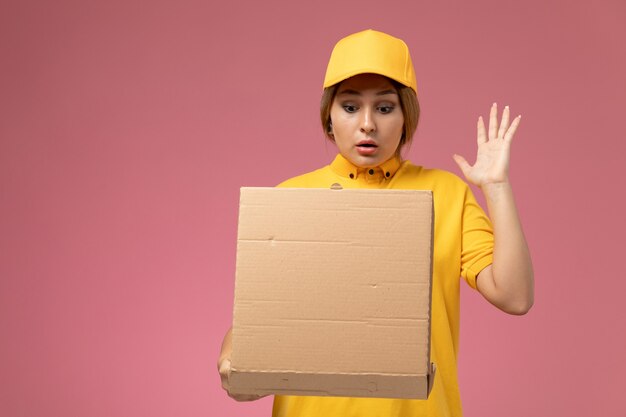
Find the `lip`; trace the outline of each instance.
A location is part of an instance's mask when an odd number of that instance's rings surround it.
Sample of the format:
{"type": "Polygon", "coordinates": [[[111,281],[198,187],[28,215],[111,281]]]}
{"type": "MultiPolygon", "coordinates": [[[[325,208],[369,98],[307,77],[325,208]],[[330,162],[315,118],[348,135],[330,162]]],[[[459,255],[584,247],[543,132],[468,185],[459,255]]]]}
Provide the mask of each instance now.
{"type": "Polygon", "coordinates": [[[378,146],[376,142],[374,140],[370,139],[366,139],[359,141],[356,145],[356,146],[365,145],[373,145],[377,147],[378,146]]]}
{"type": "Polygon", "coordinates": [[[375,141],[374,141],[370,139],[365,139],[367,140],[362,140],[358,142],[356,146],[357,150],[358,153],[363,156],[372,155],[376,153],[378,148],[378,146],[375,141]],[[368,147],[362,146],[360,145],[374,145],[368,147]]]}

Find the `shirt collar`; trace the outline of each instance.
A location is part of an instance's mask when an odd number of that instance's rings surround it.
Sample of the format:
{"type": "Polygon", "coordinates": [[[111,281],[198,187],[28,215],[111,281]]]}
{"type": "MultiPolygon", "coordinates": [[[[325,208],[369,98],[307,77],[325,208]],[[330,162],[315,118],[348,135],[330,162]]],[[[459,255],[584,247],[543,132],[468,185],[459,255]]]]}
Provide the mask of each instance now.
{"type": "Polygon", "coordinates": [[[400,158],[396,156],[393,157],[376,167],[370,168],[365,168],[357,167],[340,154],[338,154],[330,165],[331,169],[338,174],[344,177],[355,179],[371,170],[377,171],[380,175],[386,179],[391,179],[399,168],[401,164],[400,158]]]}

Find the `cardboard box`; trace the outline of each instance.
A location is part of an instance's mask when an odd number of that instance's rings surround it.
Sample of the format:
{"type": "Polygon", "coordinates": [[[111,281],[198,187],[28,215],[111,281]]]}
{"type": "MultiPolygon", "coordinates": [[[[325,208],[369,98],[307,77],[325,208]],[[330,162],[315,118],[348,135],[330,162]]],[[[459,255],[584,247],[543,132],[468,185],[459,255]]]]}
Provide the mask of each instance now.
{"type": "Polygon", "coordinates": [[[431,390],[434,377],[434,366],[430,361],[430,318],[432,263],[433,210],[432,193],[428,191],[401,190],[256,188],[241,188],[240,202],[230,385],[233,393],[400,398],[425,399],[431,390]]]}

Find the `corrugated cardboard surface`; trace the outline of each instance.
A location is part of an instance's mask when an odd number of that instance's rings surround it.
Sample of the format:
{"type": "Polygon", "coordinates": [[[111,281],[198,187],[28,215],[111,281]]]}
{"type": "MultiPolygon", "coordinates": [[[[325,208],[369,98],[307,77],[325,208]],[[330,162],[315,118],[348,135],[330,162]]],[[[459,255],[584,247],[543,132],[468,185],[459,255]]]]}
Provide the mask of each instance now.
{"type": "Polygon", "coordinates": [[[432,385],[433,371],[430,361],[430,307],[431,293],[433,207],[431,191],[387,190],[256,188],[241,188],[233,329],[231,391],[241,393],[354,396],[404,398],[426,398],[432,385]]]}

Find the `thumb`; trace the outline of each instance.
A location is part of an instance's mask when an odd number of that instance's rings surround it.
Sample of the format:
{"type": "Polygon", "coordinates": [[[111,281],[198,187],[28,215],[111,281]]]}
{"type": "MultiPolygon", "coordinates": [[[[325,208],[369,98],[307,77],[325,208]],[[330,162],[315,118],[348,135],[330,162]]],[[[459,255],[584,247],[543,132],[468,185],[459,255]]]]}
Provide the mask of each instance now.
{"type": "Polygon", "coordinates": [[[455,154],[454,153],[453,158],[463,173],[466,178],[467,178],[471,167],[464,157],[460,156],[462,155],[455,154]]]}
{"type": "Polygon", "coordinates": [[[223,389],[227,390],[228,391],[230,387],[229,384],[229,379],[231,371],[231,363],[230,359],[225,359],[220,363],[219,368],[219,372],[223,389]]]}

